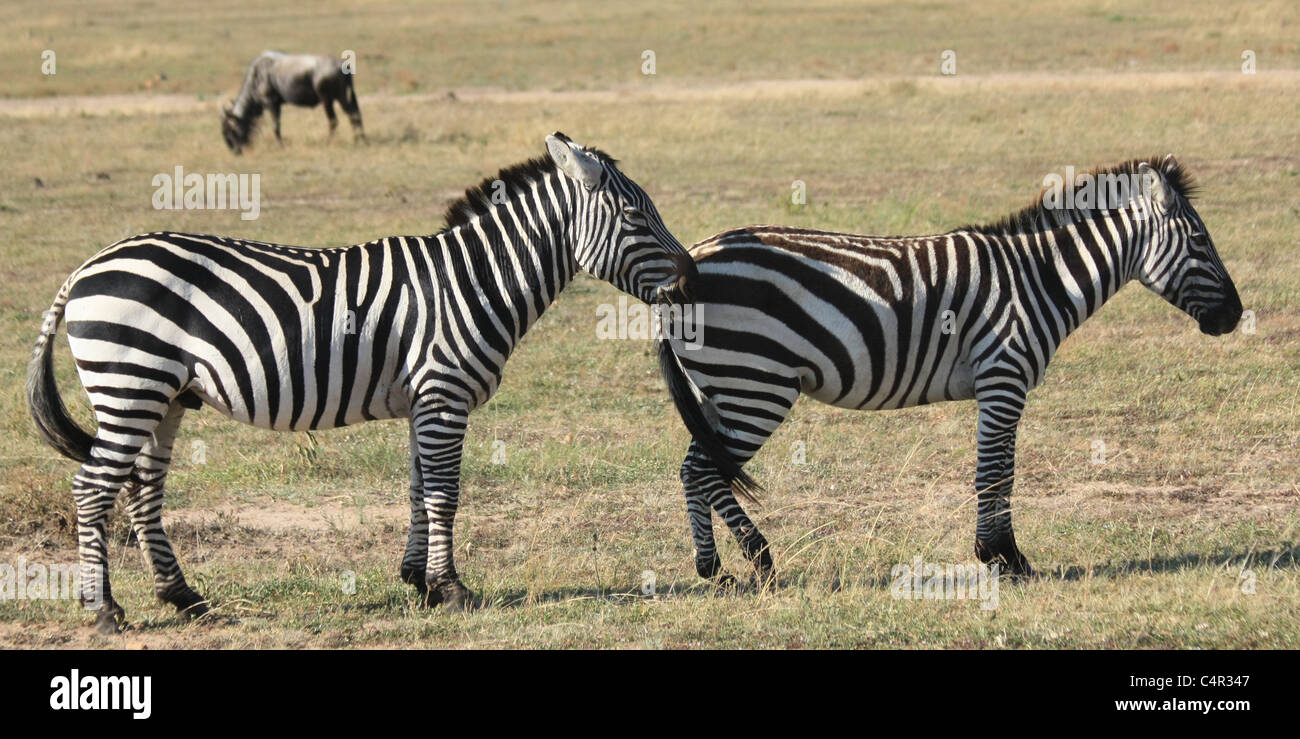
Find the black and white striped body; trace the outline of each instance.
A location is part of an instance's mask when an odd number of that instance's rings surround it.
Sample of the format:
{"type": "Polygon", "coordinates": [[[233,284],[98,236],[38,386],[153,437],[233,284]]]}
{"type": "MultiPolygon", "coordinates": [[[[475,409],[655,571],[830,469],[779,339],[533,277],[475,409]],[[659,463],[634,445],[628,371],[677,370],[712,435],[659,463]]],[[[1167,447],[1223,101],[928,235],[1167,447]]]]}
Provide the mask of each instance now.
{"type": "MultiPolygon", "coordinates": [[[[1231,330],[1242,311],[1234,288],[1184,195],[1174,187],[1146,207],[1057,213],[1031,209],[1001,224],[924,237],[884,238],[765,226],[728,231],[691,247],[697,262],[698,349],[674,339],[664,363],[671,387],[675,368],[683,370],[691,393],[676,393],[680,409],[687,394],[705,397],[692,429],[695,440],[682,468],[701,575],[716,575],[718,562],[712,539],[710,507],[718,511],[752,557],[765,558],[766,545],[731,494],[735,473],[779,426],[800,394],[847,409],[888,410],[950,400],[976,400],[979,407],[976,550],[985,562],[999,561],[1018,575],[1030,569],[1014,543],[1009,502],[1014,465],[1015,430],[1028,392],[1042,381],[1047,365],[1063,340],[1129,280],[1136,276],[1201,321],[1208,334],[1231,330]],[[717,457],[725,454],[733,472],[718,468],[717,457]]],[[[682,415],[692,425],[690,398],[682,415]]],[[[1167,175],[1174,176],[1175,163],[1166,162],[1167,175]]]]}
{"type": "MultiPolygon", "coordinates": [[[[285,431],[334,428],[364,421],[407,417],[416,397],[441,391],[472,411],[495,393],[506,360],[522,336],[576,273],[571,254],[548,264],[530,264],[529,289],[514,290],[514,302],[504,300],[498,276],[515,267],[469,256],[485,251],[473,233],[392,237],[346,248],[308,249],[190,234],[159,233],[130,238],[103,251],[79,270],[65,310],[70,344],[86,387],[113,387],[119,394],[126,384],[164,404],[178,392],[190,392],[225,415],[257,427],[285,431]],[[138,375],[117,371],[123,362],[153,369],[138,375]]],[[[113,423],[112,402],[104,397],[99,421],[113,423]]],[[[522,256],[534,263],[536,254],[524,249],[522,256]]]]}
{"type": "Polygon", "coordinates": [[[236,420],[274,430],[326,429],[370,420],[411,419],[411,529],[401,577],[427,592],[431,601],[463,606],[469,598],[453,567],[451,532],[458,501],[461,447],[469,413],[496,392],[510,354],[580,267],[643,299],[656,300],[690,259],[666,230],[646,195],[605,156],[581,149],[558,134],[547,140],[551,157],[503,171],[497,179],[510,195],[499,202],[485,197],[483,185],[449,210],[447,230],[432,236],[392,237],[345,248],[309,249],[210,236],[158,232],[128,239],[102,250],[67,279],[47,319],[29,372],[28,397],[42,435],[64,453],[85,461],[73,484],[78,507],[83,600],[101,607],[101,627],[115,628],[122,617],[109,592],[103,521],[120,490],[153,571],[158,595],[183,609],[201,608],[201,599],[186,585],[161,525],[162,488],[183,409],[207,404],[236,420]],[[66,318],[70,347],[99,424],[93,440],[67,421],[50,374],[50,345],[61,313],[66,318]]]}

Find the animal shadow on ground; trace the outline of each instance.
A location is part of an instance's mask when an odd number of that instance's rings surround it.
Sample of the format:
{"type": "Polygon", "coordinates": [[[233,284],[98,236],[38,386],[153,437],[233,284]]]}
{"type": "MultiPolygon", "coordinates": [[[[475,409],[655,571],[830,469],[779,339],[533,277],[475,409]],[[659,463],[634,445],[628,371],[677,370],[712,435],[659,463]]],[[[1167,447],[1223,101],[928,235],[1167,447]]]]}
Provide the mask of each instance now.
{"type": "MultiPolygon", "coordinates": [[[[208,601],[208,605],[212,610],[204,615],[190,620],[178,615],[167,605],[165,614],[155,618],[147,618],[143,620],[127,620],[125,627],[118,636],[128,636],[132,634],[175,632],[179,630],[220,626],[239,626],[242,620],[233,612],[223,612],[220,602],[208,601]]],[[[271,614],[261,613],[263,616],[271,614]]]]}
{"type": "Polygon", "coordinates": [[[1185,569],[1201,567],[1219,568],[1231,566],[1239,567],[1242,571],[1250,569],[1295,569],[1300,566],[1300,546],[1291,545],[1272,549],[1222,550],[1212,553],[1199,552],[1114,562],[1086,567],[1076,565],[1068,566],[1062,565],[1050,571],[1043,571],[1040,576],[1046,579],[1057,579],[1071,581],[1102,577],[1113,578],[1132,574],[1177,572],[1185,569]]]}
{"type": "MultiPolygon", "coordinates": [[[[1241,570],[1266,571],[1276,569],[1300,569],[1300,545],[1288,545],[1280,548],[1223,550],[1211,553],[1197,552],[1148,558],[1124,560],[1088,566],[1062,564],[1049,567],[1044,563],[1028,578],[1002,578],[1003,584],[1027,585],[1036,580],[1080,581],[1092,578],[1116,578],[1134,574],[1174,573],[1186,569],[1199,567],[1222,568],[1234,566],[1241,570]]],[[[860,584],[871,588],[890,589],[898,578],[882,573],[865,578],[860,584]]],[[[837,592],[847,584],[836,578],[831,585],[832,592],[837,592]]]]}
{"type": "MultiPolygon", "coordinates": [[[[1246,570],[1300,569],[1300,544],[1271,549],[1221,550],[1211,553],[1200,552],[1120,561],[1090,566],[1064,565],[1037,571],[1032,579],[1076,581],[1094,578],[1113,578],[1142,573],[1169,573],[1197,567],[1223,568],[1233,566],[1246,570]]],[[[516,589],[495,593],[487,600],[480,593],[474,596],[473,610],[514,608],[550,605],[580,600],[590,600],[622,604],[638,601],[682,597],[754,597],[763,590],[751,580],[740,580],[731,585],[721,585],[704,582],[671,585],[645,593],[639,581],[604,587],[571,586],[547,589],[538,592],[516,589]]],[[[274,613],[240,610],[246,601],[238,600],[224,608],[220,601],[210,601],[211,613],[192,621],[183,621],[174,616],[130,623],[126,632],[144,633],[170,631],[180,628],[240,624],[240,615],[275,617],[274,613]]],[[[341,612],[369,614],[397,612],[416,604],[417,594],[412,590],[376,599],[343,604],[337,607],[341,612]]],[[[772,588],[775,592],[807,584],[802,577],[779,578],[772,588]]],[[[895,578],[879,576],[866,579],[865,586],[879,588],[891,588],[895,578]]],[[[830,583],[832,591],[839,591],[846,585],[836,578],[830,583]]]]}
{"type": "Polygon", "coordinates": [[[476,598],[475,607],[513,609],[527,606],[548,605],[580,600],[590,600],[622,604],[666,598],[696,595],[725,595],[725,591],[705,583],[686,585],[673,585],[661,588],[657,587],[651,592],[643,592],[641,582],[603,587],[571,586],[545,589],[531,592],[517,589],[496,594],[487,602],[480,596],[476,598]]]}
{"type": "MultiPolygon", "coordinates": [[[[475,592],[470,608],[471,612],[485,609],[514,608],[530,604],[551,604],[574,600],[600,600],[608,602],[625,602],[631,600],[653,598],[641,593],[638,585],[624,588],[592,588],[576,587],[560,588],[532,594],[522,590],[515,590],[494,594],[487,600],[481,593],[475,592]]],[[[441,607],[425,608],[419,604],[420,595],[412,588],[409,592],[393,593],[383,598],[342,604],[334,607],[338,612],[368,614],[397,613],[408,609],[415,613],[435,614],[444,611],[441,607]]]]}

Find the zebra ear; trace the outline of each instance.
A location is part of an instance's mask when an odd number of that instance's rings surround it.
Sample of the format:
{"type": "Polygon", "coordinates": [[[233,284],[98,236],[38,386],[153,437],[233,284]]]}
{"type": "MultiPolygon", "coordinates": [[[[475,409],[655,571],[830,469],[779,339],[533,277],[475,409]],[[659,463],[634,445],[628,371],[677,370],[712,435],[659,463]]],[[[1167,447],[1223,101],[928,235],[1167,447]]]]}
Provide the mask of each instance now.
{"type": "MultiPolygon", "coordinates": [[[[1153,167],[1147,162],[1139,163],[1138,172],[1142,179],[1142,188],[1149,194],[1154,205],[1161,209],[1165,208],[1172,197],[1169,188],[1162,171],[1164,165],[1159,169],[1153,167]]],[[[1171,155],[1165,158],[1165,162],[1173,161],[1171,155]]]]}
{"type": "Polygon", "coordinates": [[[597,159],[557,132],[548,136],[546,140],[548,151],[552,159],[565,174],[581,183],[587,190],[594,190],[600,183],[603,167],[597,159]]]}

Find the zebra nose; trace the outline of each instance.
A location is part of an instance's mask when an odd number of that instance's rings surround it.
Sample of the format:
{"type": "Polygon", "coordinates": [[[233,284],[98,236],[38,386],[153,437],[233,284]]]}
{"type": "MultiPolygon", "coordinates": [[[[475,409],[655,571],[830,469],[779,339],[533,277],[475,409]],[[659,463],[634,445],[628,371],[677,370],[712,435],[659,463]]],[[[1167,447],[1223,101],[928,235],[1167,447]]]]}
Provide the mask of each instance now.
{"type": "Polygon", "coordinates": [[[693,258],[684,249],[680,252],[672,252],[669,256],[673,269],[672,277],[665,286],[660,288],[660,293],[670,302],[676,303],[691,300],[691,290],[698,276],[698,268],[693,258]]]}
{"type": "Polygon", "coordinates": [[[1231,296],[1217,307],[1205,312],[1199,321],[1199,327],[1202,332],[1208,335],[1219,336],[1233,331],[1240,320],[1243,312],[1240,300],[1234,296],[1231,296]]]}
{"type": "Polygon", "coordinates": [[[1225,277],[1225,294],[1222,306],[1220,310],[1223,332],[1225,333],[1234,329],[1240,320],[1243,312],[1243,307],[1238,293],[1231,279],[1225,277]]]}

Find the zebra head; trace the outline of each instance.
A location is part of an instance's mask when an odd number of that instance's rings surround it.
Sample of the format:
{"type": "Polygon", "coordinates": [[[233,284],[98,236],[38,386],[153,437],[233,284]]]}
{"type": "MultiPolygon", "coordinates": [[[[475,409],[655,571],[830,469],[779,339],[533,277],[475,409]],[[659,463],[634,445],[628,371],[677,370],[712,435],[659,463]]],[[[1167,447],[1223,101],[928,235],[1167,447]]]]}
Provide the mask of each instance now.
{"type": "Polygon", "coordinates": [[[1145,162],[1137,167],[1151,205],[1151,235],[1138,267],[1138,277],[1141,283],[1196,320],[1202,333],[1218,336],[1233,331],[1242,314],[1242,305],[1234,284],[1224,267],[1202,220],[1190,203],[1191,186],[1186,174],[1171,153],[1156,168],[1145,162]]]}
{"type": "Polygon", "coordinates": [[[549,155],[564,175],[576,182],[574,252],[578,265],[591,274],[648,303],[673,302],[686,296],[696,273],[694,260],[665,226],[653,203],[640,186],[619,171],[614,160],[600,152],[583,148],[557,131],[546,138],[549,155]]]}

